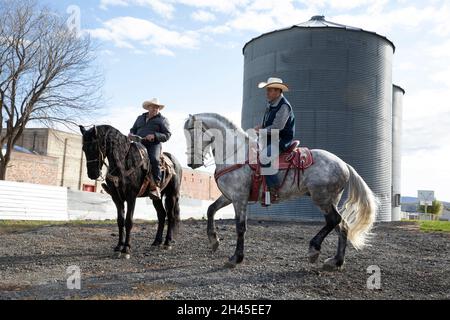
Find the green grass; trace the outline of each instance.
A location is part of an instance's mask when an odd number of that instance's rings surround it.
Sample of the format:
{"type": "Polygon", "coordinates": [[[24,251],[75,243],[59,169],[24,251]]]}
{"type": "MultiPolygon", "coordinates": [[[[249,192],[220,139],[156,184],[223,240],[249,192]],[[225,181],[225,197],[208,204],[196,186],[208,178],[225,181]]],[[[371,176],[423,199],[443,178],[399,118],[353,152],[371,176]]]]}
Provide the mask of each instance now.
{"type": "Polygon", "coordinates": [[[419,226],[421,231],[430,232],[450,232],[450,221],[418,221],[419,226]]]}

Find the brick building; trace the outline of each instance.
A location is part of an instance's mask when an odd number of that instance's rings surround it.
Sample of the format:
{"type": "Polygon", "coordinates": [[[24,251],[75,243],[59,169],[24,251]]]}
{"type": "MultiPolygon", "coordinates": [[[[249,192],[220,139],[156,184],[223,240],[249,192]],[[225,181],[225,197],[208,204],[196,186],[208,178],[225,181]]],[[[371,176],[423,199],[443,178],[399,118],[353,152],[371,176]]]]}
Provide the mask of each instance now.
{"type": "MultiPolygon", "coordinates": [[[[82,151],[82,139],[80,134],[67,132],[46,128],[27,128],[17,142],[16,145],[23,147],[33,152],[35,154],[30,154],[18,152],[13,152],[12,157],[7,173],[6,180],[51,185],[64,186],[76,190],[95,191],[99,193],[102,189],[99,182],[90,180],[87,175],[86,170],[86,162],[84,154],[82,151]]],[[[183,168],[182,186],[181,193],[184,197],[206,200],[217,199],[220,193],[211,174],[206,172],[196,171],[187,168],[183,168]]]]}
{"type": "Polygon", "coordinates": [[[57,185],[58,160],[57,158],[46,156],[13,151],[11,155],[11,159],[6,172],[6,180],[20,182],[25,182],[37,184],[52,185],[57,185]]]}
{"type": "MultiPolygon", "coordinates": [[[[88,178],[86,172],[86,164],[84,155],[82,151],[82,142],[80,134],[72,133],[46,128],[27,128],[15,144],[23,147],[39,155],[56,158],[57,168],[56,175],[51,179],[57,179],[53,185],[62,186],[77,190],[98,189],[96,181],[93,181],[88,178]]],[[[45,172],[40,173],[45,174],[45,172]]]]}
{"type": "Polygon", "coordinates": [[[206,172],[196,171],[187,168],[183,168],[183,172],[181,194],[183,196],[196,199],[210,200],[214,200],[218,198],[221,194],[215,182],[214,178],[211,174],[206,172]]]}

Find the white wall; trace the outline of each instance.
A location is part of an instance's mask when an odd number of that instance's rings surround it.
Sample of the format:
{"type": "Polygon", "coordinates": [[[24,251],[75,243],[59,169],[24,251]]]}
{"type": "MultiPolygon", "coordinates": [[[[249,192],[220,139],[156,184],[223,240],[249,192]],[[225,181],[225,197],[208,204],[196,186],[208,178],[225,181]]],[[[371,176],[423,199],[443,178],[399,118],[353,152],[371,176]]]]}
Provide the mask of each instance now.
{"type": "Polygon", "coordinates": [[[7,220],[67,220],[67,189],[58,187],[15,182],[5,181],[0,181],[0,219],[7,220]]]}
{"type": "MultiPolygon", "coordinates": [[[[64,187],[56,187],[6,181],[0,181],[0,220],[40,220],[57,221],[80,220],[99,220],[116,219],[116,208],[109,195],[70,190],[64,187]]],[[[207,207],[213,202],[186,198],[181,198],[180,205],[181,219],[195,218],[196,219],[206,218],[207,207]]],[[[138,198],[134,215],[134,219],[151,220],[157,220],[156,212],[149,198],[138,198]]],[[[219,211],[216,215],[216,219],[227,219],[234,218],[234,212],[231,205],[219,211]]]]}

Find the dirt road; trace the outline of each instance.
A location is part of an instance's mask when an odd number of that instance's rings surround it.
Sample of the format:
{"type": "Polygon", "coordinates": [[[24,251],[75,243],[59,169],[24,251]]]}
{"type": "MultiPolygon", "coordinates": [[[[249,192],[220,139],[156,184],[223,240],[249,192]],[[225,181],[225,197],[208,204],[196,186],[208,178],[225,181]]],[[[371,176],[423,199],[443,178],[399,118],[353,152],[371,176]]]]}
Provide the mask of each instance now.
{"type": "MultiPolygon", "coordinates": [[[[206,221],[185,221],[182,225],[180,237],[171,251],[149,249],[157,227],[148,223],[136,223],[133,236],[133,254],[130,260],[117,259],[111,250],[117,241],[117,230],[115,224],[51,225],[22,230],[6,229],[0,232],[0,299],[224,299],[427,299],[450,298],[450,233],[423,233],[412,223],[383,223],[376,226],[376,236],[372,242],[372,246],[359,253],[349,246],[344,271],[331,273],[321,271],[321,265],[310,265],[306,258],[309,241],[322,226],[316,223],[300,223],[250,222],[246,238],[246,259],[243,264],[231,270],[224,267],[224,261],[233,253],[235,240],[234,222],[230,221],[218,221],[219,236],[223,238],[220,249],[213,254],[209,248],[206,235],[206,221]],[[381,290],[367,290],[367,268],[373,264],[381,269],[381,290]],[[81,290],[67,290],[67,268],[74,265],[81,269],[81,290]]],[[[337,237],[332,235],[324,242],[320,262],[333,255],[337,244],[337,237]]]]}

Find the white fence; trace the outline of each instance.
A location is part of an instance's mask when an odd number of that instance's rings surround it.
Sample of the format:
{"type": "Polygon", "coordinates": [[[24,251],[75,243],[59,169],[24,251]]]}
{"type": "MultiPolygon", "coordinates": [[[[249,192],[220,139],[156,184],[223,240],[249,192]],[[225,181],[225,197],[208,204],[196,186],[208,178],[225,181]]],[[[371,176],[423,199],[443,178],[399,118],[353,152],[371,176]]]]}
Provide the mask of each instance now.
{"type": "MultiPolygon", "coordinates": [[[[116,219],[116,208],[109,195],[70,190],[64,187],[47,186],[6,181],[0,181],[0,220],[38,220],[57,221],[80,220],[99,220],[116,219]]],[[[206,218],[207,209],[211,202],[202,200],[191,199],[181,197],[180,204],[181,219],[195,218],[196,219],[206,218]]],[[[134,215],[134,219],[151,220],[157,220],[156,212],[149,198],[138,198],[134,215]]],[[[228,219],[234,217],[233,206],[228,206],[217,213],[216,218],[228,219]]]]}

